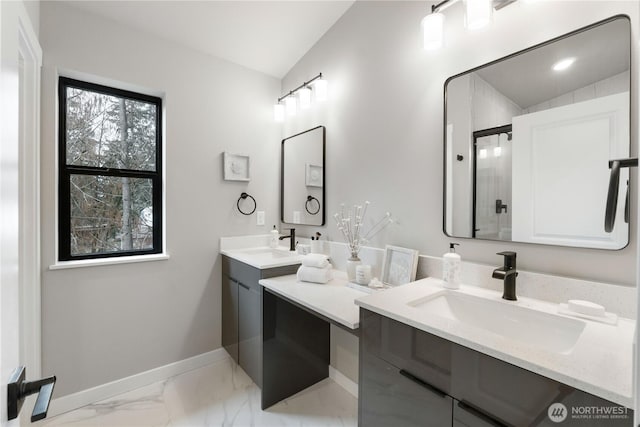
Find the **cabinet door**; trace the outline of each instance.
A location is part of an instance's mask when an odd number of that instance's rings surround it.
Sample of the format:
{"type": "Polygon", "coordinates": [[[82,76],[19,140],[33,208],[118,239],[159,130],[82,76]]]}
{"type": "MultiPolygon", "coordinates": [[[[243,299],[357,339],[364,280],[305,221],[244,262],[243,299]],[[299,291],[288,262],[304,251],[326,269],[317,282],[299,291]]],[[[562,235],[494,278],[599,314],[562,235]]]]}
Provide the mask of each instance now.
{"type": "Polygon", "coordinates": [[[452,398],[440,391],[427,384],[417,377],[365,352],[360,356],[359,417],[359,425],[363,427],[388,426],[400,426],[443,427],[452,425],[452,398]]]}
{"type": "Polygon", "coordinates": [[[452,394],[455,398],[507,425],[520,426],[552,427],[558,425],[576,427],[631,427],[633,423],[633,411],[590,394],[479,352],[457,345],[453,347],[452,394]]]}
{"type": "Polygon", "coordinates": [[[222,278],[222,345],[227,351],[236,363],[239,363],[238,354],[238,285],[236,281],[223,273],[222,278]]]}
{"type": "Polygon", "coordinates": [[[260,387],[262,386],[262,345],[261,326],[262,312],[261,289],[257,283],[251,286],[238,282],[238,297],[239,305],[238,328],[238,338],[239,342],[238,346],[239,364],[256,384],[260,387]]]}
{"type": "Polygon", "coordinates": [[[360,308],[361,330],[361,351],[374,355],[401,369],[411,372],[441,390],[450,394],[451,383],[451,342],[431,334],[419,330],[405,324],[360,308]]]}

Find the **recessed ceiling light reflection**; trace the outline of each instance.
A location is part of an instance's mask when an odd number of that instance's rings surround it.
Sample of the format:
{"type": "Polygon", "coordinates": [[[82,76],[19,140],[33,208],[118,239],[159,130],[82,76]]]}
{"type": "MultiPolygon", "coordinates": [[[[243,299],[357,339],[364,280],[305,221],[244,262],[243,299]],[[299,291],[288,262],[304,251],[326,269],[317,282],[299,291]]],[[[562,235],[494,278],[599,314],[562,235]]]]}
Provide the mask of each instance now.
{"type": "Polygon", "coordinates": [[[566,58],[559,61],[553,65],[552,69],[555,71],[562,71],[567,69],[575,62],[575,58],[566,58]]]}

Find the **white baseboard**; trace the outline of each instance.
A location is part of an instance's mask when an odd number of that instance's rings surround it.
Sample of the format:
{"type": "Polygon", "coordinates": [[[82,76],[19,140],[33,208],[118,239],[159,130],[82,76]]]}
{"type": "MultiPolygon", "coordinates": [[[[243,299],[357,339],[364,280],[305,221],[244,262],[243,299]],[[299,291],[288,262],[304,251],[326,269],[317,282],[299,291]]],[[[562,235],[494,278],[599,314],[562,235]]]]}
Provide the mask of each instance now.
{"type": "Polygon", "coordinates": [[[223,347],[209,352],[133,375],[101,385],[52,400],[48,412],[48,416],[52,417],[114,396],[123,393],[167,379],[171,377],[221,361],[225,360],[230,357],[223,347]]]}
{"type": "Polygon", "coordinates": [[[348,392],[355,397],[358,398],[358,384],[347,377],[339,371],[333,367],[329,365],[329,377],[348,392]]]}

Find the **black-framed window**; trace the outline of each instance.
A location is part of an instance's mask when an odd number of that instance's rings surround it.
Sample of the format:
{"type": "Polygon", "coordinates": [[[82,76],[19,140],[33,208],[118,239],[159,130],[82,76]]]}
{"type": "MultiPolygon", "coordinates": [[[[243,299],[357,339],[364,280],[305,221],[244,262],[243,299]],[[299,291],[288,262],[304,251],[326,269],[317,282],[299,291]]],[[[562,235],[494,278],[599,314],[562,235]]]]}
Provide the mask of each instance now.
{"type": "Polygon", "coordinates": [[[60,261],[162,253],[162,100],[157,97],[67,78],[59,77],[59,198],[58,217],[59,245],[58,256],[60,261]]]}

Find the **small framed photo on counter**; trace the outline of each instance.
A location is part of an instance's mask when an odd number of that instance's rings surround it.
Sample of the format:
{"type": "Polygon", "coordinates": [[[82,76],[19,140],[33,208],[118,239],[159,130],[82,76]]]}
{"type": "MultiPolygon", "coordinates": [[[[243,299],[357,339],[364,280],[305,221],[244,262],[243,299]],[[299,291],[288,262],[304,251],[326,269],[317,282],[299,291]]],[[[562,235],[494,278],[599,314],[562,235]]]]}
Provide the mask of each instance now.
{"type": "Polygon", "coordinates": [[[419,256],[419,252],[416,250],[388,245],[386,245],[385,249],[381,279],[382,283],[392,286],[396,286],[408,283],[414,281],[416,276],[419,256]]]}

